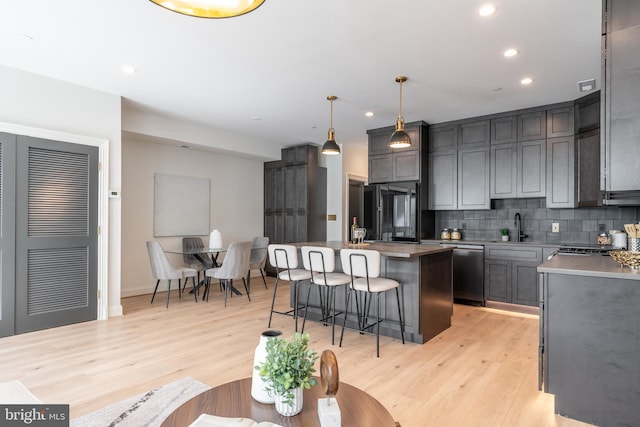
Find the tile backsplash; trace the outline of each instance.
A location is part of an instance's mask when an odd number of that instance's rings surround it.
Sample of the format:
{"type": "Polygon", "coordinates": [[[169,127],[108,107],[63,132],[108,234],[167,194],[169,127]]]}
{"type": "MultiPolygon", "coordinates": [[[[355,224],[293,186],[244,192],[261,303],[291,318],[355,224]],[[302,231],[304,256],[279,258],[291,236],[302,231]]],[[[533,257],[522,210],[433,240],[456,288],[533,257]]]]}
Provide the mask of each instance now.
{"type": "Polygon", "coordinates": [[[484,210],[437,211],[435,215],[436,239],[443,228],[457,228],[461,230],[463,240],[491,241],[500,239],[500,229],[508,227],[511,241],[516,239],[516,229],[514,218],[516,213],[520,213],[522,221],[522,232],[529,236],[522,241],[526,242],[580,244],[596,244],[598,235],[601,229],[608,230],[614,229],[624,231],[624,223],[638,223],[639,207],[598,207],[567,209],[548,209],[544,198],[537,199],[508,199],[492,201],[492,209],[484,210]],[[552,233],[552,223],[558,223],[560,232],[552,233]]]}

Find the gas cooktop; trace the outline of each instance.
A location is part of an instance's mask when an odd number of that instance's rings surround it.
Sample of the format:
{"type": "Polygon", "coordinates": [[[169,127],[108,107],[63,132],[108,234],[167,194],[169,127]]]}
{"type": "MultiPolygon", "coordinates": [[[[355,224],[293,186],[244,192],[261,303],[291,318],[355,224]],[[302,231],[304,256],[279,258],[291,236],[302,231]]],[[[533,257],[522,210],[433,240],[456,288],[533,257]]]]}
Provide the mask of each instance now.
{"type": "Polygon", "coordinates": [[[609,250],[619,249],[611,246],[579,245],[568,245],[562,246],[556,251],[556,254],[569,255],[589,255],[593,254],[608,255],[609,250]]]}

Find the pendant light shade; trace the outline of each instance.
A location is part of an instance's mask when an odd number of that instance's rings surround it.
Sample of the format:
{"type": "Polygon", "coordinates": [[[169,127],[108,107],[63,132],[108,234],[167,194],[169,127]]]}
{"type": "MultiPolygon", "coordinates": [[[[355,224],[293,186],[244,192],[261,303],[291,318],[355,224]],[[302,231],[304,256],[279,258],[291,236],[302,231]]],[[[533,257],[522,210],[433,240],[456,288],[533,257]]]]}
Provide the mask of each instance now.
{"type": "Polygon", "coordinates": [[[265,0],[149,0],[154,3],[169,10],[189,16],[207,18],[225,18],[239,16],[251,12],[263,4],[265,0]]]}
{"type": "Polygon", "coordinates": [[[396,127],[395,131],[391,136],[388,144],[390,148],[405,148],[411,146],[411,140],[408,134],[404,130],[404,120],[402,114],[402,83],[407,81],[407,77],[403,76],[399,76],[394,80],[400,84],[400,101],[399,114],[396,123],[396,127]]]}
{"type": "Polygon", "coordinates": [[[327,141],[323,144],[322,149],[322,154],[329,155],[337,155],[341,153],[340,148],[335,140],[335,134],[332,123],[333,111],[333,101],[338,98],[335,96],[328,96],[326,100],[329,100],[331,104],[330,127],[328,133],[328,137],[327,141]]]}

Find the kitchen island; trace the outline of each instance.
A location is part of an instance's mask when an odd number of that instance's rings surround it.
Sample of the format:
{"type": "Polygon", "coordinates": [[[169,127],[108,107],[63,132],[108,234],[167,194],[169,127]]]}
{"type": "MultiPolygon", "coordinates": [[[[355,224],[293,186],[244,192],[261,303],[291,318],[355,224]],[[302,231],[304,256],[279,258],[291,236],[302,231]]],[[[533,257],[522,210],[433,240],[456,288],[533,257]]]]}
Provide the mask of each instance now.
{"type": "Polygon", "coordinates": [[[540,285],[540,379],[544,385],[544,391],[555,395],[555,413],[604,427],[611,426],[640,426],[640,311],[640,271],[620,267],[611,257],[599,255],[567,256],[558,255],[538,266],[540,285]]]}
{"type": "MultiPolygon", "coordinates": [[[[333,248],[336,253],[336,270],[342,271],[339,251],[344,248],[353,248],[377,250],[382,254],[381,276],[397,280],[400,284],[400,294],[403,317],[405,324],[405,340],[418,343],[424,343],[451,326],[451,318],[453,311],[452,278],[452,249],[436,245],[383,243],[368,243],[362,246],[358,246],[338,241],[296,243],[296,247],[309,246],[324,246],[333,248]]],[[[393,321],[398,321],[395,293],[380,296],[381,316],[393,321]]],[[[322,319],[320,300],[317,291],[312,289],[307,319],[322,319]]],[[[400,327],[394,323],[383,322],[380,327],[380,334],[400,339],[400,327]]],[[[345,300],[344,293],[336,292],[336,312],[344,312],[345,300]]],[[[306,284],[299,290],[299,302],[304,305],[307,293],[306,284]]],[[[348,327],[356,328],[354,309],[349,316],[348,327]]],[[[342,318],[338,317],[337,324],[341,325],[342,318]]],[[[293,290],[292,289],[291,300],[293,306],[293,290]]]]}

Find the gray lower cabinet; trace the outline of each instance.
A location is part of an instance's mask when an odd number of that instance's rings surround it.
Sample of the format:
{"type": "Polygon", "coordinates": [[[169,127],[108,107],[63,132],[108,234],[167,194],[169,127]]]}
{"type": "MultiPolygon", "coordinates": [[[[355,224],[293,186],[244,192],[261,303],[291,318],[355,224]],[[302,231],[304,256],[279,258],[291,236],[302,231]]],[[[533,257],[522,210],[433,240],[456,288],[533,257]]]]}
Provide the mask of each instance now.
{"type": "Polygon", "coordinates": [[[509,244],[511,245],[485,245],[485,266],[484,271],[485,297],[486,301],[494,301],[533,306],[537,306],[539,301],[538,294],[539,290],[536,267],[542,262],[543,248],[538,246],[509,244]]]}

